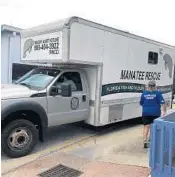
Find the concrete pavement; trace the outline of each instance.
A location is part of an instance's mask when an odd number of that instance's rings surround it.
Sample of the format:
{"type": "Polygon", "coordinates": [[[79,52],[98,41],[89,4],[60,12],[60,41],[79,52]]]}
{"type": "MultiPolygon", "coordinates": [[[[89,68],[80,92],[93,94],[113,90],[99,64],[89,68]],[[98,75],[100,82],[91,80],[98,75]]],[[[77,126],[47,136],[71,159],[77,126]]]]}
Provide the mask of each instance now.
{"type": "Polygon", "coordinates": [[[14,176],[12,177],[19,176],[17,177],[30,175],[34,176],[56,165],[61,164],[83,171],[83,177],[97,176],[108,176],[123,177],[147,177],[150,172],[148,167],[148,163],[149,155],[148,150],[143,149],[142,144],[142,125],[127,125],[122,128],[116,125],[113,129],[94,137],[80,141],[64,148],[55,150],[54,152],[49,155],[42,158],[37,159],[33,162],[27,164],[19,168],[17,168],[1,176],[7,177],[14,176]]]}
{"type": "Polygon", "coordinates": [[[96,132],[92,130],[87,128],[83,128],[81,125],[77,124],[71,124],[69,125],[65,125],[57,127],[52,128],[48,133],[48,135],[47,139],[44,143],[38,142],[37,146],[36,147],[32,153],[24,157],[18,158],[13,159],[8,157],[3,154],[2,153],[1,160],[1,173],[4,173],[28,163],[33,161],[43,156],[46,156],[51,153],[59,150],[69,146],[82,140],[84,140],[89,138],[96,132]]]}
{"type": "Polygon", "coordinates": [[[149,167],[149,149],[145,149],[143,148],[142,135],[142,125],[134,125],[136,126],[126,128],[122,130],[118,130],[117,127],[114,130],[104,134],[97,136],[93,138],[88,141],[82,142],[78,144],[75,144],[75,146],[66,148],[61,151],[66,153],[91,160],[95,160],[113,163],[120,164],[126,164],[140,166],[149,167]]]}
{"type": "Polygon", "coordinates": [[[33,162],[25,165],[9,173],[2,175],[2,177],[36,177],[41,173],[50,169],[51,168],[56,166],[60,164],[73,169],[81,171],[83,173],[80,177],[109,177],[148,177],[148,176],[150,172],[148,168],[144,167],[134,166],[128,165],[114,164],[105,162],[91,161],[90,161],[86,159],[74,156],[69,154],[61,153],[58,152],[53,154],[46,157],[44,157],[33,162]]]}

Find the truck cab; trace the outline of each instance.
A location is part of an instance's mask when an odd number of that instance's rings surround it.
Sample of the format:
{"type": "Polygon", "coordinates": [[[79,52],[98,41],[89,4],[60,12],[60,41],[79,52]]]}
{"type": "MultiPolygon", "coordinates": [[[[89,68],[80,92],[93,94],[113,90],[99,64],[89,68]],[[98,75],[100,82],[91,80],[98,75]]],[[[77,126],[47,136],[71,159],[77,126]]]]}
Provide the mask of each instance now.
{"type": "Polygon", "coordinates": [[[37,140],[37,131],[40,130],[40,137],[44,136],[41,134],[46,134],[47,128],[49,127],[81,121],[87,120],[89,113],[89,90],[86,75],[84,71],[80,69],[68,69],[64,68],[60,69],[51,67],[40,67],[35,69],[34,69],[26,74],[18,80],[16,81],[15,85],[6,85],[2,86],[2,103],[2,128],[6,127],[2,133],[2,147],[4,152],[10,156],[17,157],[25,155],[31,151],[35,145],[37,140]]]}

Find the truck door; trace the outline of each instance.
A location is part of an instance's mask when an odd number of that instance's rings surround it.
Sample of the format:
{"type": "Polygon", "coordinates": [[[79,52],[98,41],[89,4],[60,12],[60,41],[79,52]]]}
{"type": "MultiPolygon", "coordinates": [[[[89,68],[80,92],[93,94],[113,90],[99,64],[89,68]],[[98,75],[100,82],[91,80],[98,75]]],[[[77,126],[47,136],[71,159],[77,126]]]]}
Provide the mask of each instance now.
{"type": "Polygon", "coordinates": [[[88,93],[87,82],[85,78],[83,77],[81,73],[77,72],[66,72],[62,74],[52,86],[56,86],[56,87],[61,89],[61,85],[64,81],[71,84],[72,92],[72,96],[70,97],[63,97],[59,94],[61,93],[59,89],[58,90],[58,94],[54,96],[48,95],[47,100],[48,98],[48,113],[49,121],[48,119],[49,126],[54,126],[64,124],[81,121],[86,119],[88,117],[89,111],[89,98],[88,93]]]}

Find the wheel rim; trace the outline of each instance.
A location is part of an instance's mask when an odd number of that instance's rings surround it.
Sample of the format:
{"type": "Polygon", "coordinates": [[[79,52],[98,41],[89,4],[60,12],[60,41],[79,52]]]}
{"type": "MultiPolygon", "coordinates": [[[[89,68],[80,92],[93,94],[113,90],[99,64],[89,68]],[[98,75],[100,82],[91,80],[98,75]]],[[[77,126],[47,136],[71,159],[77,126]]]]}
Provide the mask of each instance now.
{"type": "Polygon", "coordinates": [[[17,128],[11,132],[8,138],[8,144],[10,149],[15,150],[19,150],[23,149],[29,145],[32,140],[32,135],[30,131],[27,128],[23,127],[19,127],[21,128],[17,128]]]}

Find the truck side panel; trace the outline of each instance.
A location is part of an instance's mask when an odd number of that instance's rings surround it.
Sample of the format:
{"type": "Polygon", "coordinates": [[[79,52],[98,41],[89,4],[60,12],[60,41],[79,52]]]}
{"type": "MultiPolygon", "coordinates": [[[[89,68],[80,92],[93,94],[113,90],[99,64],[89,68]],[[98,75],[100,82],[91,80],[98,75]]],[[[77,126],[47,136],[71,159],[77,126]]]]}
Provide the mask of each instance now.
{"type": "Polygon", "coordinates": [[[104,36],[105,32],[101,30],[87,26],[84,25],[79,23],[74,23],[71,25],[70,42],[70,60],[77,61],[77,62],[102,63],[103,61],[103,52],[104,36]]]}
{"type": "Polygon", "coordinates": [[[149,80],[155,79],[158,86],[160,86],[164,94],[165,99],[170,106],[171,97],[172,95],[171,88],[173,81],[173,77],[170,76],[169,72],[173,73],[173,67],[169,69],[165,67],[165,63],[164,56],[168,54],[174,64],[173,52],[172,50],[163,46],[132,38],[131,38],[117,34],[92,27],[82,24],[74,23],[71,25],[70,46],[70,61],[96,63],[102,63],[103,65],[102,85],[101,102],[101,109],[100,120],[99,125],[103,125],[132,118],[141,116],[141,108],[139,104],[139,99],[142,91],[149,80]],[[149,52],[158,54],[158,62],[155,64],[149,64],[148,61],[149,56],[149,52]]]}
{"type": "Polygon", "coordinates": [[[90,98],[89,102],[90,106],[90,113],[88,119],[87,118],[86,123],[96,126],[96,125],[98,126],[100,118],[101,97],[101,93],[100,90],[99,90],[101,86],[100,81],[101,83],[101,78],[98,79],[98,77],[102,77],[100,73],[99,72],[99,67],[97,66],[89,66],[89,67],[84,69],[87,77],[90,93],[90,98]]]}

